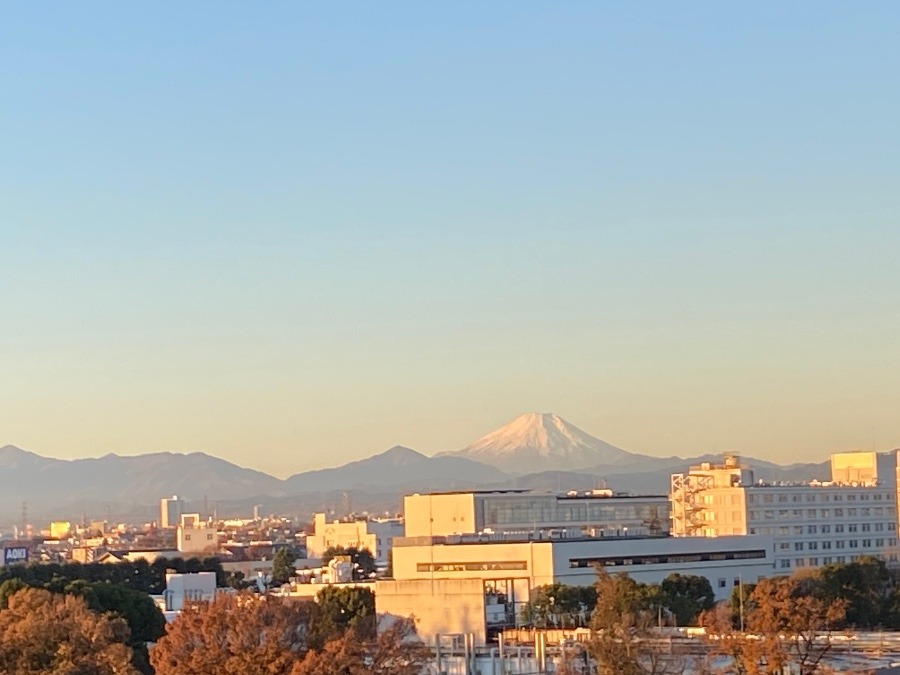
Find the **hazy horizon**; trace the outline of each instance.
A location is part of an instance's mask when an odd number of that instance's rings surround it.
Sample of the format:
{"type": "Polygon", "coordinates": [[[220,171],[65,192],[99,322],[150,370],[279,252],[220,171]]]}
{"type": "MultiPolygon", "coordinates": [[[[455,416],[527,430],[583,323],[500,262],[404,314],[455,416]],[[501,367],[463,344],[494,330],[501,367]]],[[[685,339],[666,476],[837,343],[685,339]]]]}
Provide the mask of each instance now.
{"type": "Polygon", "coordinates": [[[900,447],[900,305],[900,129],[900,46],[895,35],[900,6],[890,2],[735,5],[476,3],[314,6],[274,3],[265,9],[200,2],[168,8],[94,5],[8,8],[0,28],[4,137],[0,182],[0,441],[57,458],[199,450],[276,476],[353,461],[400,444],[428,454],[460,448],[528,410],[553,411],[604,441],[638,454],[683,456],[731,450],[781,463],[821,461],[833,451],[900,447]]]}

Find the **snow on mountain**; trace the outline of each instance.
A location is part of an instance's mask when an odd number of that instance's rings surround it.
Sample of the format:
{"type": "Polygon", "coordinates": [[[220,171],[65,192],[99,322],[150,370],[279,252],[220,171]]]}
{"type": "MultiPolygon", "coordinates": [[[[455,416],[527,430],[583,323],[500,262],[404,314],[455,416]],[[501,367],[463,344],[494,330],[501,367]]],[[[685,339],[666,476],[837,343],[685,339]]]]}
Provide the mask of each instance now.
{"type": "Polygon", "coordinates": [[[445,454],[464,457],[490,465],[505,471],[521,474],[549,470],[574,470],[604,464],[612,464],[631,458],[631,454],[592,436],[555,414],[549,413],[526,413],[461,450],[445,454]]]}

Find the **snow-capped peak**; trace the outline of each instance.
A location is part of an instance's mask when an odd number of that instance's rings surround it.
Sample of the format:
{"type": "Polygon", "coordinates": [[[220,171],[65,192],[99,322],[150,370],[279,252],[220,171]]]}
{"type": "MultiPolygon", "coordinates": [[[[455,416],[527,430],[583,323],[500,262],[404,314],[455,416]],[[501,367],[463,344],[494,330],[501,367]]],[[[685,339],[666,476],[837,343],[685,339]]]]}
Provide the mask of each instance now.
{"type": "Polygon", "coordinates": [[[569,470],[589,467],[616,461],[629,453],[592,436],[553,413],[526,413],[471,444],[456,454],[493,465],[504,470],[522,472],[549,470],[569,470]]]}

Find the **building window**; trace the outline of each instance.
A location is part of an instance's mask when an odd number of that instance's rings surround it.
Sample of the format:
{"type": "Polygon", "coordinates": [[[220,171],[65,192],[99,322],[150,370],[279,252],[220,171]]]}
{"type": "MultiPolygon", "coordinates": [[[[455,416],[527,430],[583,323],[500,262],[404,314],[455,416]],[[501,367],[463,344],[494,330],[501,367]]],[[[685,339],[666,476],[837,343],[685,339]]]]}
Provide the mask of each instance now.
{"type": "Polygon", "coordinates": [[[849,540],[848,544],[849,548],[857,548],[858,546],[858,541],[856,540],[849,540]]]}
{"type": "Polygon", "coordinates": [[[807,517],[810,518],[816,518],[817,510],[815,509],[807,509],[807,517]]]}
{"type": "Polygon", "coordinates": [[[787,542],[780,542],[779,545],[779,550],[790,550],[790,544],[787,542]]]}
{"type": "Polygon", "coordinates": [[[784,559],[780,560],[780,568],[785,569],[789,569],[791,566],[791,561],[788,559],[784,559]]]}
{"type": "Polygon", "coordinates": [[[821,531],[823,534],[830,533],[832,527],[828,524],[823,524],[821,527],[821,531]]]}
{"type": "Polygon", "coordinates": [[[822,547],[822,549],[831,549],[832,547],[832,542],[830,541],[823,541],[822,543],[821,541],[822,547]]]}
{"type": "Polygon", "coordinates": [[[843,533],[844,531],[844,525],[842,524],[836,524],[834,530],[835,528],[835,533],[843,533]]]}
{"type": "Polygon", "coordinates": [[[717,583],[718,581],[718,588],[725,588],[726,586],[726,579],[724,578],[718,578],[717,583]]]}
{"type": "Polygon", "coordinates": [[[871,524],[869,523],[865,523],[861,524],[861,531],[865,532],[869,532],[871,529],[871,524]]]}
{"type": "Polygon", "coordinates": [[[839,540],[835,542],[835,548],[838,549],[843,549],[845,548],[845,544],[844,540],[839,540]]]}
{"type": "Polygon", "coordinates": [[[835,507],[834,512],[835,517],[843,517],[843,509],[841,508],[836,508],[835,507]]]}
{"type": "Polygon", "coordinates": [[[794,545],[794,550],[797,551],[803,551],[804,549],[804,543],[802,542],[795,542],[794,545]]]}
{"type": "Polygon", "coordinates": [[[807,534],[817,534],[817,526],[815,525],[809,525],[807,528],[807,534]]]}

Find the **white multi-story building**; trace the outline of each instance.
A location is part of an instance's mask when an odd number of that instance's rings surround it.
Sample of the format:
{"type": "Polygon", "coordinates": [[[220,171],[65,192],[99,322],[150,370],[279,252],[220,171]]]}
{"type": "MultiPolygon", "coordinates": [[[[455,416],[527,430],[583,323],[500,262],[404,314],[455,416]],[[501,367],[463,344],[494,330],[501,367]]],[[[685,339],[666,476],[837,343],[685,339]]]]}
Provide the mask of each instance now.
{"type": "Polygon", "coordinates": [[[214,553],[219,547],[217,528],[210,525],[200,520],[199,514],[182,514],[176,532],[176,547],[179,552],[189,554],[214,553]]]}
{"type": "Polygon", "coordinates": [[[669,503],[666,496],[636,496],[618,495],[609,490],[596,490],[561,494],[533,492],[528,490],[505,490],[501,491],[466,491],[408,495],[404,497],[405,537],[444,536],[463,534],[486,534],[546,532],[554,530],[588,534],[592,536],[629,536],[667,534],[669,527],[669,503]]]}
{"type": "Polygon", "coordinates": [[[715,537],[729,535],[772,535],[774,543],[775,573],[789,573],[795,569],[851,562],[865,555],[878,557],[890,563],[897,563],[897,507],[896,452],[883,455],[871,452],[834,454],[831,460],[832,480],[827,482],[795,483],[775,483],[755,482],[752,470],[740,464],[737,458],[727,457],[723,465],[707,463],[691,467],[688,473],[672,475],[670,491],[672,534],[676,536],[715,537]]]}
{"type": "Polygon", "coordinates": [[[160,511],[159,528],[173,528],[178,526],[180,516],[186,512],[186,504],[185,500],[181,499],[176,495],[170,498],[164,498],[160,500],[160,511]]]}

